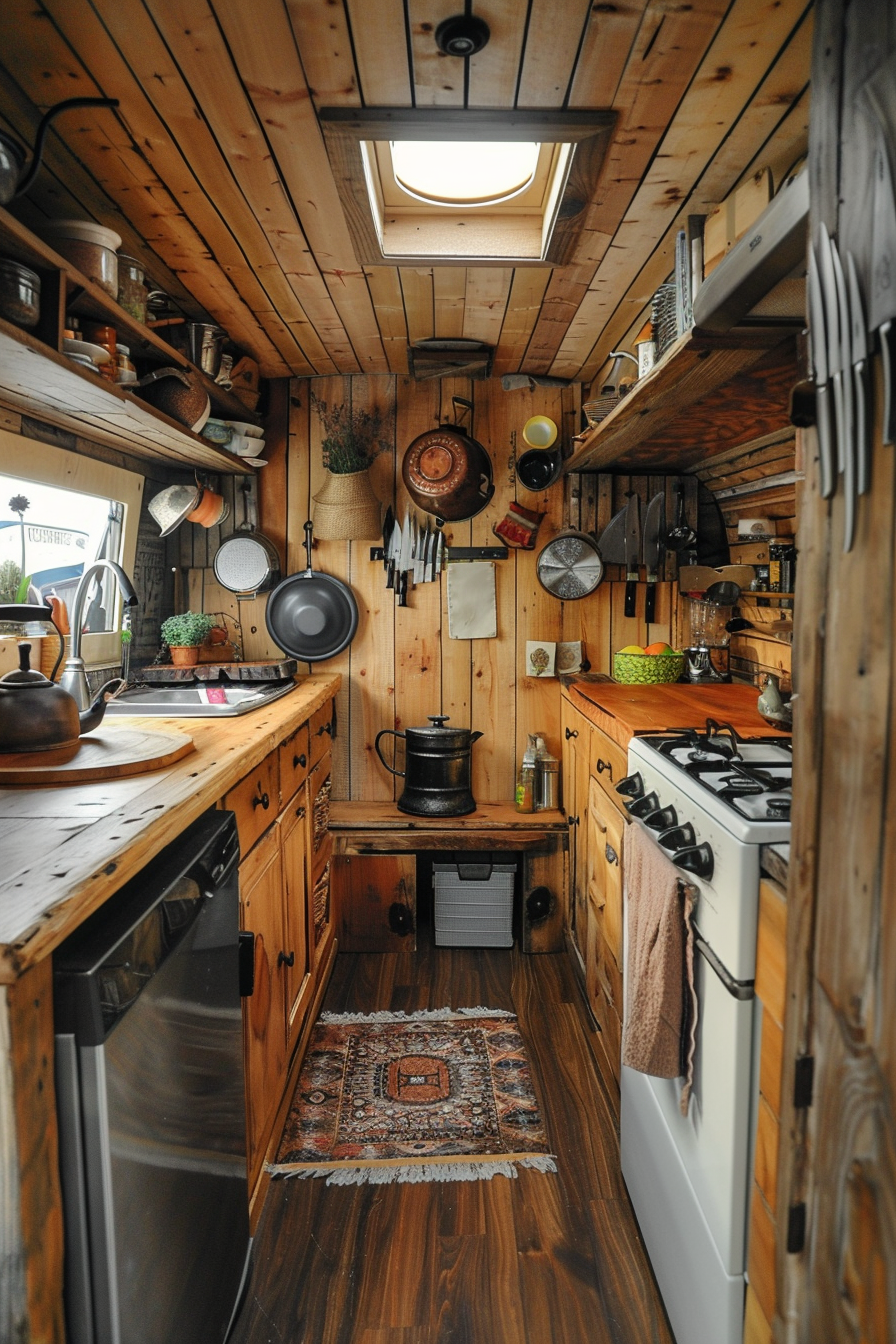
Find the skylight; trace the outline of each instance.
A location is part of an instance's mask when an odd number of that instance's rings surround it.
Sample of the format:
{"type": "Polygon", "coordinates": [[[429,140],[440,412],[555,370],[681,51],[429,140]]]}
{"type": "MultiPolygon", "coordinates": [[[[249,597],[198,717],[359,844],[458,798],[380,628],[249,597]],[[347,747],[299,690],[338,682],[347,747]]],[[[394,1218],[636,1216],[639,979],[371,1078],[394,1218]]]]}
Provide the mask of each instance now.
{"type": "Polygon", "coordinates": [[[524,191],[532,183],[538,163],[540,146],[534,142],[432,142],[416,140],[391,142],[392,165],[396,182],[408,195],[418,199],[450,206],[463,207],[494,205],[511,199],[524,191]]]}

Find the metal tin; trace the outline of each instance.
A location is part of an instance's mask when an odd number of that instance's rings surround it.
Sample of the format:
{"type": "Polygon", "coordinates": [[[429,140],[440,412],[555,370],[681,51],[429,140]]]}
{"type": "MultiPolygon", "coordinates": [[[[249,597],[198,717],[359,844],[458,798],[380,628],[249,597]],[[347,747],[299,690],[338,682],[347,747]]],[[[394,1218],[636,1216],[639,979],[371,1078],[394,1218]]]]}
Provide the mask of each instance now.
{"type": "Polygon", "coordinates": [[[406,781],[397,805],[399,809],[410,814],[424,816],[462,816],[473,812],[476,807],[471,788],[471,747],[483,734],[466,729],[444,728],[448,716],[429,716],[431,726],[410,728],[403,732],[388,729],[380,730],[375,740],[376,752],[385,768],[406,781]],[[385,760],[380,747],[380,741],[386,734],[405,740],[405,771],[397,770],[385,760]]]}

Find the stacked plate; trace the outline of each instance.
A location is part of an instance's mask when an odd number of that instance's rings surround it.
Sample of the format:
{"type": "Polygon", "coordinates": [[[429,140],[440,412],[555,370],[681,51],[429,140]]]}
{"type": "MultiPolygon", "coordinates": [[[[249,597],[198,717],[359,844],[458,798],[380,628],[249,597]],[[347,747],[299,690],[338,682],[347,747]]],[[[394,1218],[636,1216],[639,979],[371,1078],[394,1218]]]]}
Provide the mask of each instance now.
{"type": "Polygon", "coordinates": [[[99,366],[109,363],[111,359],[110,352],[103,347],[92,343],[70,338],[63,338],[63,352],[73,363],[89,369],[94,372],[99,372],[99,366]]]}

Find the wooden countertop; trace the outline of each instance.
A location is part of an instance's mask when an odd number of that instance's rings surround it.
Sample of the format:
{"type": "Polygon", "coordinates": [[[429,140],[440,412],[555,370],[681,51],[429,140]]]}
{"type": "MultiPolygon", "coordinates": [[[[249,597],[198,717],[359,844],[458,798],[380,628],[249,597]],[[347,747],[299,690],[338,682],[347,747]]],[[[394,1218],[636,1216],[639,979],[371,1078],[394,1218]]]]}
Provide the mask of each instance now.
{"type": "Polygon", "coordinates": [[[626,685],[604,681],[582,681],[565,688],[564,693],[574,706],[625,750],[635,734],[658,733],[671,728],[692,727],[702,728],[707,717],[731,724],[741,737],[777,736],[789,737],[790,733],[772,728],[755,709],[759,692],[754,687],[732,683],[716,685],[690,685],[679,683],[664,685],[626,685]]]}
{"type": "Polygon", "coordinates": [[[193,738],[196,750],[166,769],[132,778],[64,787],[0,788],[0,983],[9,983],[50,952],[79,924],[254,767],[340,689],[340,676],[314,675],[302,679],[294,691],[265,708],[246,715],[219,719],[129,718],[115,722],[146,729],[175,728],[193,738]]]}

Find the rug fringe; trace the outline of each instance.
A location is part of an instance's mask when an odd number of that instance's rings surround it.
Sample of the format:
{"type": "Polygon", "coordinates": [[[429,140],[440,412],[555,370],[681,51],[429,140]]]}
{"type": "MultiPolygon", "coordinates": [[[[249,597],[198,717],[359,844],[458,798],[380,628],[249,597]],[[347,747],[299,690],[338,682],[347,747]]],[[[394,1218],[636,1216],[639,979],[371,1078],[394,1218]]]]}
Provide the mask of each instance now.
{"type": "Polygon", "coordinates": [[[512,1018],[516,1015],[510,1011],[481,1007],[446,1008],[428,1010],[422,1010],[410,1013],[399,1011],[381,1011],[368,1014],[340,1013],[322,1012],[318,1020],[325,1024],[354,1023],[449,1020],[460,1017],[505,1018],[512,1018]]]}
{"type": "Polygon", "coordinates": [[[554,1155],[543,1154],[509,1161],[501,1160],[466,1163],[401,1165],[388,1167],[342,1167],[335,1170],[331,1167],[313,1167],[291,1170],[269,1166],[267,1170],[273,1179],[305,1179],[326,1177],[327,1186],[355,1186],[367,1184],[465,1182],[488,1180],[499,1174],[516,1180],[519,1167],[550,1174],[558,1172],[554,1155]]]}

